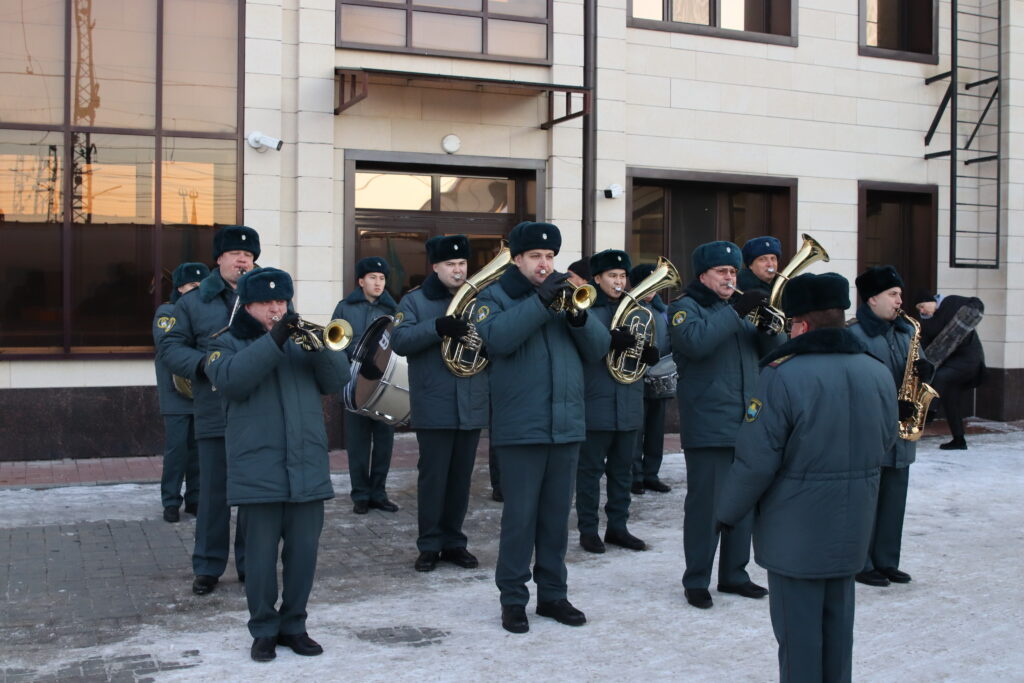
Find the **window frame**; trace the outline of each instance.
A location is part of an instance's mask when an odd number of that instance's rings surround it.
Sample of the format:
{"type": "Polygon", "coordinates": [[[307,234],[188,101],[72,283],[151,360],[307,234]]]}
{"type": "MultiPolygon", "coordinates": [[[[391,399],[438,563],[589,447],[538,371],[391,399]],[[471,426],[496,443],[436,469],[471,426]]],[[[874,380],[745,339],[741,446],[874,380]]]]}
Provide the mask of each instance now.
{"type": "MultiPolygon", "coordinates": [[[[794,47],[799,45],[799,32],[798,28],[799,4],[798,0],[777,0],[790,3],[790,33],[786,35],[722,28],[716,24],[721,21],[717,0],[712,0],[712,12],[715,16],[716,25],[697,24],[667,20],[656,20],[633,17],[633,0],[627,0],[627,27],[689,34],[794,47]]],[[[672,0],[662,0],[663,8],[663,16],[671,16],[671,8],[672,0]]]]}
{"type": "Polygon", "coordinates": [[[939,0],[931,0],[932,6],[932,33],[931,44],[932,48],[930,53],[922,53],[867,45],[867,0],[858,0],[859,9],[858,16],[858,55],[863,56],[936,65],[939,61],[938,47],[939,43],[939,0]]]}
{"type": "Polygon", "coordinates": [[[44,351],[37,353],[8,353],[0,351],[4,360],[142,359],[155,357],[153,345],[125,348],[108,346],[82,347],[72,343],[72,293],[73,232],[79,224],[74,223],[72,207],[73,193],[68,190],[73,184],[74,135],[83,133],[135,136],[152,140],[154,152],[153,184],[154,190],[153,206],[154,214],[151,264],[155,285],[152,294],[153,311],[164,301],[160,263],[162,252],[162,187],[164,138],[196,138],[234,141],[236,154],[236,187],[235,208],[236,220],[240,221],[243,215],[244,143],[245,25],[246,0],[237,0],[236,125],[233,133],[163,129],[164,26],[165,0],[157,0],[155,35],[154,127],[149,129],[78,125],[72,124],[72,108],[74,65],[71,47],[74,22],[73,0],[64,0],[64,46],[63,121],[58,124],[37,124],[0,121],[0,130],[55,132],[63,136],[62,201],[61,245],[62,283],[62,352],[44,351]]]}
{"type": "Polygon", "coordinates": [[[348,49],[478,60],[497,62],[551,66],[553,62],[553,0],[546,0],[546,17],[542,19],[522,16],[488,12],[488,0],[483,0],[483,9],[479,12],[445,8],[413,5],[413,0],[401,0],[397,2],[370,0],[336,0],[336,32],[335,49],[348,49]],[[411,45],[414,12],[477,18],[481,18],[481,53],[476,53],[418,48],[411,45]],[[341,41],[342,9],[344,5],[369,7],[381,9],[400,10],[405,11],[405,47],[341,41]],[[546,58],[538,59],[487,54],[486,50],[487,44],[487,24],[490,19],[544,25],[546,29],[546,58]]]}

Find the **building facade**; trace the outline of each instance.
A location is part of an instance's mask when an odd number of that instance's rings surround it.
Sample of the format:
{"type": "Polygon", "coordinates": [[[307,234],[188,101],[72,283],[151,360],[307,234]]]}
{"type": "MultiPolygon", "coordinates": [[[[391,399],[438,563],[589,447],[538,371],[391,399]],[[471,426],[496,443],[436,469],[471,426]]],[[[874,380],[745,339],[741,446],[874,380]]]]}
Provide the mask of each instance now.
{"type": "Polygon", "coordinates": [[[0,7],[0,416],[1,460],[149,454],[161,448],[149,327],[154,307],[169,294],[168,275],[181,260],[208,260],[215,226],[243,222],[261,232],[261,263],[289,270],[297,283],[296,308],[321,323],[354,285],[354,262],[367,254],[389,259],[395,296],[416,285],[429,270],[422,245],[431,235],[466,232],[474,245],[473,269],[485,263],[512,226],[525,218],[552,221],[564,231],[558,267],[603,248],[626,248],[638,263],[665,254],[690,278],[689,253],[700,242],[774,234],[791,254],[807,232],[827,248],[832,261],[811,267],[853,277],[867,265],[894,263],[904,275],[909,295],[922,288],[980,296],[987,305],[980,331],[991,376],[977,394],[976,414],[996,419],[1024,418],[1024,103],[1024,6],[1019,1],[847,0],[148,0],[13,0],[0,7]],[[282,140],[283,145],[260,145],[255,133],[282,140]]]}

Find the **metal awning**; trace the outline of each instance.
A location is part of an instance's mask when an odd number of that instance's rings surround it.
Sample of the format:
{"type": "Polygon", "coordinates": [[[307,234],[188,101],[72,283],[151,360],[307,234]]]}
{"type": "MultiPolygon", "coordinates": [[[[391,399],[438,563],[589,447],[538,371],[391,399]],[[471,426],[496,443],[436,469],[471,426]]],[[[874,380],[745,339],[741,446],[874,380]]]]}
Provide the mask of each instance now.
{"type": "Polygon", "coordinates": [[[420,83],[442,84],[453,88],[491,92],[522,91],[548,94],[548,119],[540,124],[540,128],[549,129],[559,123],[583,116],[591,111],[591,89],[584,87],[538,82],[531,82],[378,69],[335,67],[335,116],[369,96],[370,78],[376,83],[402,83],[409,85],[420,83]],[[560,95],[565,95],[559,116],[556,116],[556,100],[560,100],[560,95]]]}

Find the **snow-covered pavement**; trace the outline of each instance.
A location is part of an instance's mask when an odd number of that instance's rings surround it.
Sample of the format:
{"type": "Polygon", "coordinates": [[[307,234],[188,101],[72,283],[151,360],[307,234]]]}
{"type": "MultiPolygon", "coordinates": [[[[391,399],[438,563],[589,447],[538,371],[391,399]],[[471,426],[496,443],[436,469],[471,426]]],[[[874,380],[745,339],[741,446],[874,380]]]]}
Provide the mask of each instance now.
{"type": "MultiPolygon", "coordinates": [[[[603,556],[588,555],[579,549],[573,521],[570,533],[570,600],[587,613],[588,625],[573,629],[529,613],[531,630],[524,636],[502,631],[493,571],[497,547],[498,504],[485,504],[486,462],[477,467],[470,516],[470,548],[481,558],[481,568],[469,571],[444,566],[427,575],[413,573],[414,516],[398,521],[408,563],[379,573],[370,565],[338,579],[323,567],[309,607],[309,633],[326,648],[321,657],[302,658],[281,647],[275,662],[260,665],[249,660],[244,599],[238,585],[224,581],[218,589],[224,607],[212,611],[180,579],[179,602],[124,630],[123,637],[85,648],[26,644],[17,638],[0,640],[0,681],[89,671],[83,661],[112,679],[117,671],[164,680],[639,680],[771,681],[777,678],[776,649],[766,600],[754,601],[713,591],[713,610],[689,608],[682,596],[682,508],[686,479],[682,456],[667,455],[661,477],[675,487],[669,495],[647,494],[634,500],[630,529],[652,546],[643,554],[612,548],[603,556]],[[120,665],[132,661],[150,662],[150,669],[120,665]]],[[[909,585],[875,589],[858,585],[854,661],[855,681],[1024,680],[1024,654],[1014,642],[1024,623],[1024,586],[1019,571],[1024,535],[1024,432],[1010,431],[969,437],[970,451],[939,451],[937,438],[923,440],[913,467],[901,567],[915,578],[909,585]]],[[[158,516],[155,484],[0,491],[0,529],[79,524],[101,520],[136,520],[158,516]]],[[[340,502],[329,509],[327,524],[347,528],[366,523],[350,514],[347,503],[347,477],[335,477],[340,502]]],[[[388,487],[394,491],[415,490],[415,471],[394,472],[388,487]]],[[[751,563],[752,579],[765,586],[765,572],[751,563]]]]}

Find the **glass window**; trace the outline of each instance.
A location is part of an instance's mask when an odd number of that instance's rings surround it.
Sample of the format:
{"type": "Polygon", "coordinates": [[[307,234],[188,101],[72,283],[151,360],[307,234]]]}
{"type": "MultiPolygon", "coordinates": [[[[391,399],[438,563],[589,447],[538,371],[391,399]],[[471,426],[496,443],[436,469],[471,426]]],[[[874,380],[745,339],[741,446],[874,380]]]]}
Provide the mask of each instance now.
{"type": "Polygon", "coordinates": [[[672,5],[672,21],[707,25],[711,23],[711,19],[710,4],[709,0],[673,0],[672,5]]]}
{"type": "Polygon", "coordinates": [[[430,210],[431,202],[431,175],[360,172],[356,174],[355,208],[405,210],[430,210]]]}
{"type": "Polygon", "coordinates": [[[357,43],[387,46],[406,46],[406,11],[350,5],[341,7],[341,41],[347,43],[357,43]]]}
{"type": "Polygon", "coordinates": [[[503,14],[526,17],[543,18],[547,17],[547,4],[546,0],[488,0],[488,11],[492,14],[503,14]]]}
{"type": "Polygon", "coordinates": [[[429,236],[428,232],[404,232],[360,230],[358,236],[359,241],[357,247],[360,257],[375,255],[386,259],[390,268],[390,274],[386,281],[388,290],[397,301],[407,291],[422,284],[428,273],[424,258],[425,250],[425,243],[429,236]]]}
{"type": "Polygon", "coordinates": [[[723,37],[752,39],[749,34],[766,34],[753,40],[795,45],[795,38],[792,34],[791,19],[796,0],[632,0],[630,19],[641,20],[636,23],[630,21],[630,25],[674,31],[707,34],[723,37]],[[774,39],[765,36],[786,36],[787,40],[774,39]],[[662,23],[657,26],[653,21],[662,23]]]}
{"type": "Polygon", "coordinates": [[[896,51],[929,54],[933,53],[934,5],[933,0],[866,0],[863,6],[864,42],[866,46],[896,51]]]}
{"type": "Polygon", "coordinates": [[[413,4],[418,6],[433,7],[477,12],[481,11],[482,7],[481,0],[413,0],[413,4]]]}
{"type": "Polygon", "coordinates": [[[477,18],[435,13],[413,12],[412,43],[413,47],[443,51],[454,51],[478,53],[482,51],[481,20],[477,18]]]}
{"type": "Polygon", "coordinates": [[[544,25],[492,19],[488,23],[488,51],[492,54],[528,58],[543,58],[547,51],[547,32],[544,25]]]}
{"type": "Polygon", "coordinates": [[[441,176],[440,181],[440,210],[445,211],[454,211],[488,213],[508,213],[515,204],[515,183],[507,178],[485,178],[441,176]]]}
{"type": "Polygon", "coordinates": [[[64,0],[23,0],[18,3],[7,3],[0,11],[0,121],[45,124],[60,124],[64,114],[64,30],[65,8],[64,0]]]}
{"type": "Polygon", "coordinates": [[[660,21],[663,19],[663,4],[662,0],[633,0],[632,5],[632,16],[636,18],[660,21]]]}

